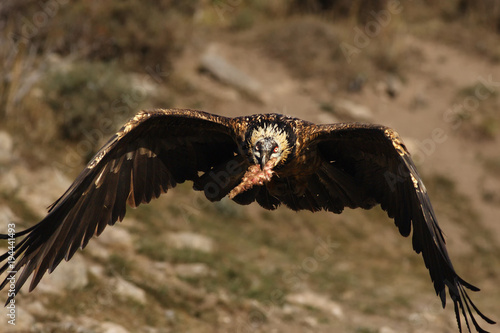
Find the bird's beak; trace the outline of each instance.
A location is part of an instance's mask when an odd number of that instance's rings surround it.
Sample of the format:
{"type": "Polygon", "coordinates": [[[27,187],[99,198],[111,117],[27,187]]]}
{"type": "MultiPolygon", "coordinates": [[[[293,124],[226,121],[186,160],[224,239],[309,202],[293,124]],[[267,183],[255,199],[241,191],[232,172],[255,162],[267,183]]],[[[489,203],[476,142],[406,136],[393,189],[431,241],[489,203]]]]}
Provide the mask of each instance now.
{"type": "Polygon", "coordinates": [[[259,158],[257,159],[260,165],[262,171],[265,167],[271,158],[273,149],[276,145],[273,139],[264,139],[263,140],[259,142],[260,154],[259,158]]]}
{"type": "Polygon", "coordinates": [[[261,170],[264,170],[264,168],[267,162],[269,161],[271,153],[270,151],[266,150],[267,151],[263,151],[262,154],[260,161],[261,170]]]}

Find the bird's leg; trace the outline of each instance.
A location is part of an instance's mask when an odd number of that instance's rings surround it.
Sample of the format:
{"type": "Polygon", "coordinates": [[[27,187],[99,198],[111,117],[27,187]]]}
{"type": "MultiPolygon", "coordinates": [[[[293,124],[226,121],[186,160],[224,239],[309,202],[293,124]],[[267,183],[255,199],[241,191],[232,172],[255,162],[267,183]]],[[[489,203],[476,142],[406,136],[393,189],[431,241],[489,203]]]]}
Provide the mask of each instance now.
{"type": "Polygon", "coordinates": [[[264,167],[261,171],[260,165],[256,164],[250,166],[244,175],[240,184],[235,187],[231,190],[229,194],[229,198],[232,199],[237,195],[251,188],[256,185],[263,185],[271,180],[274,172],[272,169],[276,164],[276,159],[274,158],[268,161],[264,167]]]}

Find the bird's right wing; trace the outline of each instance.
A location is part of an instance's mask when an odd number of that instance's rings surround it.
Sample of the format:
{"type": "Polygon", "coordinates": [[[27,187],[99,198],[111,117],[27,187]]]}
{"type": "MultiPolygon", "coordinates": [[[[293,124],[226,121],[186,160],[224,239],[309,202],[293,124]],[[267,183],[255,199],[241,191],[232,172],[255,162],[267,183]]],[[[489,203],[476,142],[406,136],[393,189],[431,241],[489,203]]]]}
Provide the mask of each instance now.
{"type": "Polygon", "coordinates": [[[339,213],[344,206],[369,208],[378,202],[393,220],[403,236],[408,236],[413,228],[412,243],[415,251],[422,254],[425,264],[429,271],[436,292],[440,297],[444,308],[446,301],[445,286],[447,287],[455,307],[457,321],[460,329],[460,312],[465,319],[467,327],[470,332],[469,317],[478,332],[486,332],[480,327],[472,313],[472,307],[480,317],[490,324],[495,323],[479,311],[467,294],[465,288],[475,291],[479,289],[465,281],[455,272],[447,251],[443,234],[439,226],[427,192],[407,149],[397,133],[393,129],[376,125],[352,123],[339,123],[341,124],[311,126],[309,135],[303,149],[316,150],[323,161],[317,172],[308,179],[306,192],[303,197],[297,198],[298,208],[311,210],[324,209],[339,213]]]}
{"type": "MultiPolygon", "coordinates": [[[[0,269],[0,273],[9,272],[0,287],[4,288],[11,277],[16,277],[16,294],[33,272],[30,290],[34,289],[46,271],[52,272],[63,259],[69,260],[79,248],[84,248],[92,237],[101,233],[107,225],[113,225],[116,221],[124,218],[127,203],[133,207],[157,197],[179,183],[192,179],[197,189],[204,190],[207,197],[212,200],[219,200],[229,189],[223,189],[220,183],[225,182],[230,188],[228,177],[237,178],[246,168],[238,168],[239,152],[232,119],[193,110],[175,110],[164,110],[142,111],[122,127],[95,156],[63,195],[49,207],[49,213],[42,221],[28,229],[10,236],[17,237],[26,236],[15,245],[15,253],[12,257],[8,252],[0,256],[0,262],[5,263],[0,269]],[[215,171],[219,172],[227,172],[215,181],[211,180],[208,174],[215,171]]],[[[7,239],[9,235],[0,235],[0,238],[7,239]]]]}

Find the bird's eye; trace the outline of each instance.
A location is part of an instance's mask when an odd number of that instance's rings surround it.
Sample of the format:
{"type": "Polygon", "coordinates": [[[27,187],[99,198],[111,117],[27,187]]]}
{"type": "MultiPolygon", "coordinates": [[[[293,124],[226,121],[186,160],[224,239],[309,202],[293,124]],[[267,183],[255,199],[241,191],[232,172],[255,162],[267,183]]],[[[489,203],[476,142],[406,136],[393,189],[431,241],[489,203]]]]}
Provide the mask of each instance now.
{"type": "Polygon", "coordinates": [[[259,151],[260,149],[261,148],[257,145],[255,148],[256,151],[259,151]]]}
{"type": "Polygon", "coordinates": [[[278,146],[275,146],[273,150],[273,153],[278,153],[279,149],[278,146]]]}

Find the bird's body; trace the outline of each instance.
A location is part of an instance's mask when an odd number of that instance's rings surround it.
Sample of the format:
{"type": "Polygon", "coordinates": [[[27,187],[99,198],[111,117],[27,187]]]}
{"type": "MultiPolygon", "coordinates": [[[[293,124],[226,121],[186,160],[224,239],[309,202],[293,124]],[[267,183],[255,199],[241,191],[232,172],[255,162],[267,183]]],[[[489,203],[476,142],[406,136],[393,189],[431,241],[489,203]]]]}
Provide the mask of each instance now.
{"type": "MultiPolygon", "coordinates": [[[[192,181],[194,190],[203,191],[209,201],[218,201],[226,196],[240,204],[249,204],[255,201],[264,208],[273,210],[282,204],[294,210],[329,211],[340,214],[345,207],[367,209],[379,204],[394,221],[402,236],[409,236],[413,227],[412,241],[414,250],[422,255],[435,289],[444,307],[446,300],[446,286],[454,304],[459,328],[462,315],[470,331],[469,319],[479,332],[484,332],[474,318],[471,307],[488,323],[494,323],[476,308],[464,289],[479,290],[458,276],[454,269],[447,252],[443,235],[438,225],[425,188],[404,144],[395,131],[384,126],[350,123],[319,125],[298,119],[277,114],[257,115],[233,118],[223,117],[200,111],[173,109],[142,111],[128,122],[106,143],[62,196],[50,206],[48,215],[36,225],[12,236],[17,237],[26,236],[17,244],[15,256],[5,253],[0,259],[7,262],[0,268],[0,273],[8,271],[0,289],[6,286],[10,278],[17,276],[16,294],[32,273],[30,290],[34,289],[46,271],[51,272],[64,259],[69,260],[79,248],[84,248],[92,237],[101,233],[105,227],[123,219],[127,203],[133,207],[146,203],[186,180],[192,181]]],[[[5,240],[8,235],[0,235],[5,240]]]]}

